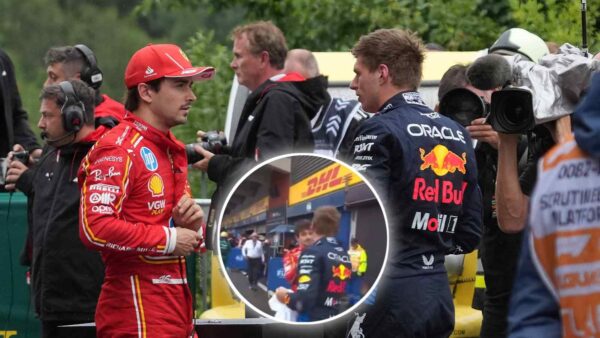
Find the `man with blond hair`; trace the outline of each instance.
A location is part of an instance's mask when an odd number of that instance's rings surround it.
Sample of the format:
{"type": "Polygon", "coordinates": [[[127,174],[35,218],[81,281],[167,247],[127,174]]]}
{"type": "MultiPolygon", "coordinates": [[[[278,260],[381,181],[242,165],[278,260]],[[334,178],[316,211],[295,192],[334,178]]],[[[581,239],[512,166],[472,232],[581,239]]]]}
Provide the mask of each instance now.
{"type": "Polygon", "coordinates": [[[351,88],[355,90],[364,110],[377,114],[360,125],[354,141],[353,167],[369,178],[384,201],[390,224],[390,251],[385,274],[379,284],[375,303],[364,319],[366,337],[447,337],[452,333],[454,324],[454,310],[444,263],[445,255],[467,253],[475,249],[481,236],[481,196],[477,183],[477,168],[470,135],[462,126],[428,108],[417,91],[421,80],[424,52],[421,40],[413,33],[397,29],[381,29],[361,37],[352,50],[356,60],[351,88]]]}
{"type": "Polygon", "coordinates": [[[351,269],[350,259],[347,253],[337,241],[335,237],[338,233],[340,217],[339,211],[334,206],[323,206],[316,209],[311,223],[315,234],[316,241],[301,253],[298,266],[298,286],[296,292],[288,293],[286,289],[281,287],[276,290],[277,299],[288,305],[288,307],[305,315],[307,321],[314,321],[326,319],[341,313],[348,305],[344,300],[346,286],[351,276],[351,269]]]}
{"type": "MultiPolygon", "coordinates": [[[[310,127],[310,120],[316,110],[315,106],[290,82],[304,79],[291,78],[286,75],[283,69],[287,53],[287,47],[284,35],[278,27],[267,21],[261,21],[237,27],[233,32],[233,59],[230,65],[237,77],[239,84],[248,88],[251,92],[247,98],[240,116],[231,146],[226,148],[219,154],[214,154],[196,145],[196,151],[203,156],[202,160],[195,163],[194,167],[207,173],[210,180],[217,183],[217,190],[212,197],[208,223],[209,229],[209,236],[226,188],[238,180],[248,169],[269,158],[291,152],[312,152],[314,143],[310,127]]],[[[204,132],[199,130],[198,135],[203,136],[204,132]]]]}

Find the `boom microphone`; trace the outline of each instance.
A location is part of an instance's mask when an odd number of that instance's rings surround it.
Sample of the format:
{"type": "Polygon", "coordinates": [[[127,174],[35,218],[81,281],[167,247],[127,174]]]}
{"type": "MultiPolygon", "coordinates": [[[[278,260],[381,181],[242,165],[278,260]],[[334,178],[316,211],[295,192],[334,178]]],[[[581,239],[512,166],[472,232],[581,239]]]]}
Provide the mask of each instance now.
{"type": "Polygon", "coordinates": [[[512,79],[512,70],[510,65],[506,59],[500,55],[490,54],[478,59],[471,64],[467,70],[466,74],[469,81],[474,87],[480,90],[489,90],[505,86],[511,83],[512,79]]]}
{"type": "Polygon", "coordinates": [[[46,132],[42,132],[41,134],[41,138],[49,145],[54,146],[59,142],[69,137],[73,136],[73,141],[75,138],[75,136],[76,132],[69,132],[62,136],[57,138],[53,139],[48,138],[48,134],[46,132]]]}

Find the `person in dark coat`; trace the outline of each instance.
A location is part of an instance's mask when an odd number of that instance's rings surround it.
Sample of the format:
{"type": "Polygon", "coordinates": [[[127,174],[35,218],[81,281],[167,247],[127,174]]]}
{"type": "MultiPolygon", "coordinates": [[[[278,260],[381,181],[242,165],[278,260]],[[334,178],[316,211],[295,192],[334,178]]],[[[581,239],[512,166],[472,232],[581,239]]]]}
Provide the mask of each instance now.
{"type": "MultiPolygon", "coordinates": [[[[93,322],[95,310],[104,274],[104,267],[99,253],[87,250],[79,239],[79,213],[80,191],[77,181],[77,173],[81,161],[95,142],[104,132],[106,127],[94,128],[94,91],[80,80],[73,80],[45,87],[41,95],[41,116],[38,124],[47,145],[39,162],[29,169],[17,160],[11,161],[7,176],[7,190],[18,189],[26,194],[32,202],[32,222],[30,230],[32,241],[32,293],[35,311],[42,323],[42,337],[72,337],[72,332],[59,327],[63,325],[93,322]]],[[[95,337],[91,329],[90,337],[95,337]]]]}

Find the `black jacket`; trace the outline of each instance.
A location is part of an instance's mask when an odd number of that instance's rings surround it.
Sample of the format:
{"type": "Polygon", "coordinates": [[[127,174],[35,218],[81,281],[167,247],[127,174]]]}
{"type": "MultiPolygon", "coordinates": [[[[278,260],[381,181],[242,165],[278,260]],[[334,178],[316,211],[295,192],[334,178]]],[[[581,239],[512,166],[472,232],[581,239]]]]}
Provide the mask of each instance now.
{"type": "Polygon", "coordinates": [[[248,96],[243,108],[233,142],[230,148],[226,148],[223,154],[214,155],[209,162],[207,172],[209,179],[217,183],[217,190],[213,195],[207,226],[207,236],[213,239],[207,243],[209,250],[213,243],[218,243],[217,233],[213,229],[214,220],[228,186],[232,185],[246,172],[258,163],[281,154],[296,152],[312,152],[314,143],[309,121],[318,109],[318,102],[314,101],[297,89],[292,82],[276,82],[269,80],[260,86],[248,96]]]}
{"type": "Polygon", "coordinates": [[[325,156],[341,158],[345,160],[351,157],[351,148],[353,141],[354,135],[361,121],[369,117],[369,115],[363,112],[358,101],[339,98],[332,98],[328,92],[328,78],[322,75],[302,81],[291,83],[300,91],[306,95],[307,99],[313,102],[313,106],[318,107],[314,111],[314,116],[311,116],[311,126],[314,139],[314,152],[325,156]]]}
{"type": "Polygon", "coordinates": [[[243,108],[233,142],[227,154],[216,155],[209,161],[208,170],[208,175],[210,179],[220,185],[235,178],[257,163],[284,153],[303,151],[312,152],[314,143],[309,120],[316,112],[319,106],[313,101],[309,100],[307,95],[299,91],[292,82],[276,82],[268,80],[249,95],[243,108]]]}
{"type": "Polygon", "coordinates": [[[387,275],[394,278],[445,272],[444,261],[446,254],[467,253],[475,249],[479,242],[482,230],[482,203],[480,190],[478,186],[476,161],[471,139],[467,131],[458,123],[431,111],[425,104],[417,92],[404,92],[396,95],[383,105],[378,113],[361,124],[354,142],[353,167],[364,174],[373,183],[386,206],[390,228],[390,252],[388,259],[387,275]]]}
{"type": "Polygon", "coordinates": [[[322,320],[336,315],[344,311],[348,305],[346,294],[346,286],[351,277],[352,270],[349,255],[338,243],[334,237],[322,237],[311,246],[303,250],[298,260],[298,287],[296,292],[290,294],[289,307],[300,312],[308,315],[310,321],[322,320]]]}
{"type": "Polygon", "coordinates": [[[33,200],[32,211],[33,217],[30,230],[32,238],[32,291],[36,312],[43,321],[93,321],[96,305],[103,279],[104,267],[99,254],[85,248],[79,238],[79,213],[80,191],[76,178],[79,165],[93,143],[79,143],[59,148],[47,147],[40,161],[31,169],[24,172],[15,185],[33,200]]]}
{"type": "Polygon", "coordinates": [[[23,109],[21,99],[18,90],[15,77],[13,64],[7,54],[0,49],[0,139],[0,157],[6,157],[7,153],[12,150],[13,144],[21,144],[28,150],[36,149],[40,147],[28,123],[27,112],[23,109]]]}

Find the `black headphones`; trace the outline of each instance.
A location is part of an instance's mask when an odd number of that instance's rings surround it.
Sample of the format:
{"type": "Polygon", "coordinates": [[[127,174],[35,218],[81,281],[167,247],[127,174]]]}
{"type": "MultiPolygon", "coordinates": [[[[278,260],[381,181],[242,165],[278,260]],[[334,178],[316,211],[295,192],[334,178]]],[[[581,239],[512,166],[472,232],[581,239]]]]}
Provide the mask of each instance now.
{"type": "Polygon", "coordinates": [[[70,134],[77,133],[82,127],[85,122],[85,108],[83,103],[77,96],[71,83],[67,81],[63,81],[58,84],[65,96],[65,101],[61,109],[62,120],[65,131],[70,134]]]}
{"type": "Polygon", "coordinates": [[[99,68],[94,54],[91,49],[86,46],[82,44],[78,44],[73,47],[76,49],[85,57],[86,63],[83,68],[80,74],[81,80],[85,82],[94,89],[97,89],[101,86],[103,79],[102,71],[99,68]]]}

